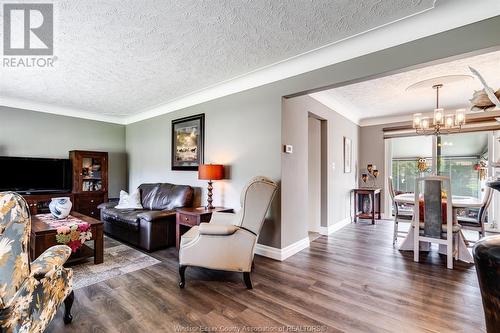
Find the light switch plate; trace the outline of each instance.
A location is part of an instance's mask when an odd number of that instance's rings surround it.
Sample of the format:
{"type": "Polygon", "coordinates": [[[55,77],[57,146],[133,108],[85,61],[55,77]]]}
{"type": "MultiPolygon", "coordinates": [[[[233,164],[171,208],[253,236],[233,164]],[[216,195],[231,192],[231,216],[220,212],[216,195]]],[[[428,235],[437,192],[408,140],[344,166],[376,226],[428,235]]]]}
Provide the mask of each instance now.
{"type": "Polygon", "coordinates": [[[292,154],[293,152],[293,146],[291,145],[285,145],[284,148],[284,152],[288,154],[292,154]]]}

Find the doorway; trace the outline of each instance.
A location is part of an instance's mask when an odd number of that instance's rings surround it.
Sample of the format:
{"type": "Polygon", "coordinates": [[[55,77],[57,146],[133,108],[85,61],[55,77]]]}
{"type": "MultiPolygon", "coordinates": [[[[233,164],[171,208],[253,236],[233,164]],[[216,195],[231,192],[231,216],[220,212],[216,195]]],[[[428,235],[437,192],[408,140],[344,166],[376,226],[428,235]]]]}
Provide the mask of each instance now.
{"type": "Polygon", "coordinates": [[[323,205],[327,203],[323,199],[324,194],[321,192],[326,190],[326,176],[323,164],[326,162],[326,120],[319,119],[313,114],[309,113],[308,116],[308,229],[309,237],[311,241],[319,237],[322,221],[325,217],[326,209],[323,209],[323,205]]]}

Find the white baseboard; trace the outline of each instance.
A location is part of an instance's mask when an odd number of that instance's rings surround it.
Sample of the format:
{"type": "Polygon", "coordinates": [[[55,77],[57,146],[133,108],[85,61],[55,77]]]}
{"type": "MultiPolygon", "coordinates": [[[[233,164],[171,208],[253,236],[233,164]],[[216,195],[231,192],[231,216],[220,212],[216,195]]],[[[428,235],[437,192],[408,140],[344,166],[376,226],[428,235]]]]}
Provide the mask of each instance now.
{"type": "Polygon", "coordinates": [[[275,260],[282,261],[295,254],[310,246],[309,236],[305,238],[294,243],[284,248],[280,249],[260,244],[257,243],[255,253],[259,255],[267,257],[275,260]]]}
{"type": "Polygon", "coordinates": [[[320,226],[320,232],[318,232],[322,235],[329,235],[335,232],[340,230],[347,225],[351,223],[351,219],[352,218],[348,217],[332,225],[330,225],[327,227],[320,226]]]}

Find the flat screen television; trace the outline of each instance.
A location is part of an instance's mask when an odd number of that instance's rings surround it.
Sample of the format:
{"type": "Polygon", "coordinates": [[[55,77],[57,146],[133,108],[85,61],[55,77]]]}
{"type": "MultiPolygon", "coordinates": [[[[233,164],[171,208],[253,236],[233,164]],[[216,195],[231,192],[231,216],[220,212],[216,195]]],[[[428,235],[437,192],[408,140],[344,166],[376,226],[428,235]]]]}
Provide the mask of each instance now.
{"type": "Polygon", "coordinates": [[[0,156],[0,191],[15,191],[23,194],[36,193],[46,193],[71,192],[72,174],[71,161],[67,159],[38,158],[22,157],[10,157],[0,156]]]}

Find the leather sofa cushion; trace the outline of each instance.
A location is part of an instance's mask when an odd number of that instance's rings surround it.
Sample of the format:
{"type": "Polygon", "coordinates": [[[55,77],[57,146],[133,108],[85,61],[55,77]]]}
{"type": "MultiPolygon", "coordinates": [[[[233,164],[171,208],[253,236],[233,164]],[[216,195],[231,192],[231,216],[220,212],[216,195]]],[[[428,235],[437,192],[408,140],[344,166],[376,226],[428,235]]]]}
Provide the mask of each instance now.
{"type": "Polygon", "coordinates": [[[138,218],[148,222],[151,222],[158,219],[162,219],[170,216],[174,217],[176,215],[176,211],[174,210],[166,210],[160,211],[156,210],[152,210],[150,211],[144,211],[139,214],[138,213],[138,218]]]}
{"type": "Polygon", "coordinates": [[[139,223],[140,219],[139,214],[148,211],[144,210],[127,210],[112,208],[107,208],[102,211],[103,218],[107,221],[111,221],[115,222],[121,226],[127,228],[135,230],[139,230],[139,223]]]}
{"type": "Polygon", "coordinates": [[[148,210],[154,209],[152,205],[157,192],[160,186],[160,183],[146,183],[141,185],[140,184],[139,189],[141,193],[141,203],[144,209],[150,209],[148,210]]]}
{"type": "Polygon", "coordinates": [[[176,185],[168,183],[163,183],[158,186],[156,191],[152,200],[150,209],[155,210],[172,210],[179,207],[192,206],[193,189],[189,186],[185,185],[176,185]]]}

